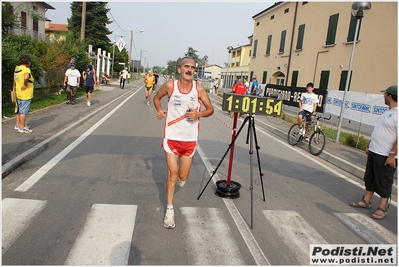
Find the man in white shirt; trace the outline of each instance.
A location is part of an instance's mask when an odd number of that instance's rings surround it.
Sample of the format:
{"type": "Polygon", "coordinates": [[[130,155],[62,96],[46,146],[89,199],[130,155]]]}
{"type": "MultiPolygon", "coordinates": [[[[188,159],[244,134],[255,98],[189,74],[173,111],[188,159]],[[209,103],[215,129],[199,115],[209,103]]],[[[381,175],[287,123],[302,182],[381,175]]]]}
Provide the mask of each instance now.
{"type": "Polygon", "coordinates": [[[80,84],[80,79],[81,75],[79,71],[76,69],[76,65],[75,63],[71,63],[71,68],[66,70],[64,80],[64,85],[66,86],[67,98],[67,103],[65,104],[70,104],[74,105],[76,102],[76,94],[78,87],[80,84]]]}
{"type": "Polygon", "coordinates": [[[120,76],[120,88],[124,89],[125,82],[128,74],[128,72],[126,68],[122,70],[121,69],[120,76]]]}

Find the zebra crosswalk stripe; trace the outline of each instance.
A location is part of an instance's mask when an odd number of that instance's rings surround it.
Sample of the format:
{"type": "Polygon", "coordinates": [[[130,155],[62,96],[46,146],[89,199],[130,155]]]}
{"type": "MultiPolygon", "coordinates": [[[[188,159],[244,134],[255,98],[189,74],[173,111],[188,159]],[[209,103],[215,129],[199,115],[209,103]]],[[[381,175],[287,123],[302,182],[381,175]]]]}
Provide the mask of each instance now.
{"type": "Polygon", "coordinates": [[[334,214],[339,220],[362,238],[366,243],[371,244],[397,244],[397,236],[393,233],[382,226],[376,222],[370,217],[363,214],[355,213],[341,213],[335,212],[334,214]]]}
{"type": "Polygon", "coordinates": [[[137,209],[137,205],[123,205],[101,204],[94,204],[91,209],[88,215],[84,226],[73,246],[66,260],[65,265],[127,265],[128,261],[137,209]]]}
{"type": "Polygon", "coordinates": [[[235,241],[231,235],[231,231],[220,209],[212,208],[205,208],[183,207],[180,209],[186,220],[185,227],[187,227],[188,237],[185,241],[188,247],[190,247],[189,253],[192,253],[194,261],[189,265],[245,265],[245,261],[241,257],[240,251],[235,241]]]}
{"type": "Polygon", "coordinates": [[[306,222],[300,214],[294,211],[274,210],[263,210],[263,213],[266,218],[271,224],[283,241],[290,249],[296,256],[297,259],[301,265],[309,265],[309,250],[310,244],[328,244],[319,233],[310,225],[306,222]]]}
{"type": "Polygon", "coordinates": [[[46,205],[46,201],[40,200],[24,199],[6,198],[2,200],[2,254],[4,254],[8,249],[30,224],[46,205]]]}

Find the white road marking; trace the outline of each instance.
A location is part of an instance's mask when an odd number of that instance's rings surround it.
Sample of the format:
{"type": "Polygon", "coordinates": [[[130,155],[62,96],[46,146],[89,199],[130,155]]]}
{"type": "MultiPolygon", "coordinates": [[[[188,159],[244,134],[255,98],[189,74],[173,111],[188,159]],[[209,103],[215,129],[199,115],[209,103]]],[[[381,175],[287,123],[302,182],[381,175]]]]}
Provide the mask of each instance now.
{"type": "Polygon", "coordinates": [[[43,209],[46,205],[46,201],[38,200],[26,199],[22,199],[6,198],[2,200],[2,254],[4,254],[8,249],[43,209]]]}
{"type": "Polygon", "coordinates": [[[274,210],[264,210],[263,212],[265,217],[271,224],[283,241],[290,249],[296,256],[297,259],[301,265],[305,265],[309,264],[309,249],[311,244],[328,244],[319,233],[310,225],[306,222],[300,214],[294,211],[274,210]]]}
{"type": "Polygon", "coordinates": [[[36,183],[50,170],[59,162],[70,152],[95,130],[103,123],[121,107],[131,98],[136,94],[139,90],[131,95],[122,102],[110,112],[83,134],[71,144],[53,158],[47,163],[38,170],[32,175],[23,183],[14,190],[17,191],[24,192],[28,190],[36,183]]]}
{"type": "MultiPolygon", "coordinates": [[[[244,219],[242,217],[240,212],[231,199],[222,198],[232,217],[241,235],[245,242],[257,265],[270,265],[270,264],[256,240],[252,234],[252,233],[244,219]]],[[[207,158],[200,145],[197,143],[197,150],[200,156],[210,175],[212,175],[214,169],[213,167],[207,158]]],[[[216,172],[212,179],[215,184],[219,179],[219,178],[216,172]]]]}
{"type": "Polygon", "coordinates": [[[66,260],[65,265],[127,265],[129,256],[137,209],[137,205],[122,205],[100,204],[94,204],[90,212],[87,217],[84,227],[79,234],[66,260]]]}
{"type": "Polygon", "coordinates": [[[342,213],[334,212],[334,214],[339,220],[362,238],[366,243],[371,244],[397,244],[397,237],[396,235],[379,224],[372,218],[363,214],[357,213],[342,213]]]}
{"type": "Polygon", "coordinates": [[[205,208],[183,207],[180,209],[185,218],[188,236],[185,240],[187,245],[190,249],[188,250],[194,261],[188,264],[192,265],[245,265],[245,262],[241,256],[240,250],[231,234],[231,230],[225,221],[222,212],[216,208],[205,208]]]}

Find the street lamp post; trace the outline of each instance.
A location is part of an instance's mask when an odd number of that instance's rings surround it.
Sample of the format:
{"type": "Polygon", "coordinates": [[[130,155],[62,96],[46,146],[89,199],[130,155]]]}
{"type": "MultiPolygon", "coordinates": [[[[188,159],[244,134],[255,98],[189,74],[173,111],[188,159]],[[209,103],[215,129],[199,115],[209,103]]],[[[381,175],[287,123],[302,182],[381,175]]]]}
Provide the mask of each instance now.
{"type": "MultiPolygon", "coordinates": [[[[132,29],[131,34],[130,46],[129,65],[129,71],[131,71],[131,64],[133,60],[132,55],[132,51],[133,37],[135,33],[134,34],[132,29]]],[[[138,31],[140,32],[135,32],[138,33],[142,33],[145,31],[143,30],[138,31]]],[[[134,66],[133,68],[133,74],[134,72],[134,66]]]]}
{"type": "Polygon", "coordinates": [[[204,83],[204,68],[207,61],[208,57],[206,54],[203,59],[204,59],[204,62],[202,68],[202,80],[204,83]]]}
{"type": "Polygon", "coordinates": [[[232,46],[228,46],[227,48],[228,54],[229,52],[228,64],[226,72],[226,81],[225,81],[223,86],[224,90],[224,93],[226,93],[226,85],[228,82],[228,73],[230,62],[230,56],[231,52],[233,49],[233,47],[232,46]]]}
{"type": "Polygon", "coordinates": [[[369,2],[354,2],[351,7],[351,14],[357,18],[354,36],[353,41],[352,49],[349,62],[348,71],[344,91],[342,102],[339,119],[337,131],[336,141],[338,144],[340,135],[342,122],[344,113],[346,98],[347,90],[348,92],[349,83],[351,76],[352,66],[355,49],[355,45],[356,45],[359,27],[360,21],[364,16],[365,13],[371,9],[371,3],[369,2]]]}

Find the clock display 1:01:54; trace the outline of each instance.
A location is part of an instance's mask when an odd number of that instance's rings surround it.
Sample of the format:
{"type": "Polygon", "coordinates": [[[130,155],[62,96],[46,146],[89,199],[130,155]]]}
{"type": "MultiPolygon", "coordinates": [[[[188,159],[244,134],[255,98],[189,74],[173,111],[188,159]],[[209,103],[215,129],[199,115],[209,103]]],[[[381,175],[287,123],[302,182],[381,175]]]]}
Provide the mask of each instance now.
{"type": "Polygon", "coordinates": [[[225,94],[223,100],[223,104],[224,110],[231,112],[235,112],[256,114],[277,115],[277,116],[281,114],[282,106],[282,100],[276,100],[278,99],[251,96],[232,94],[225,94]]]}

